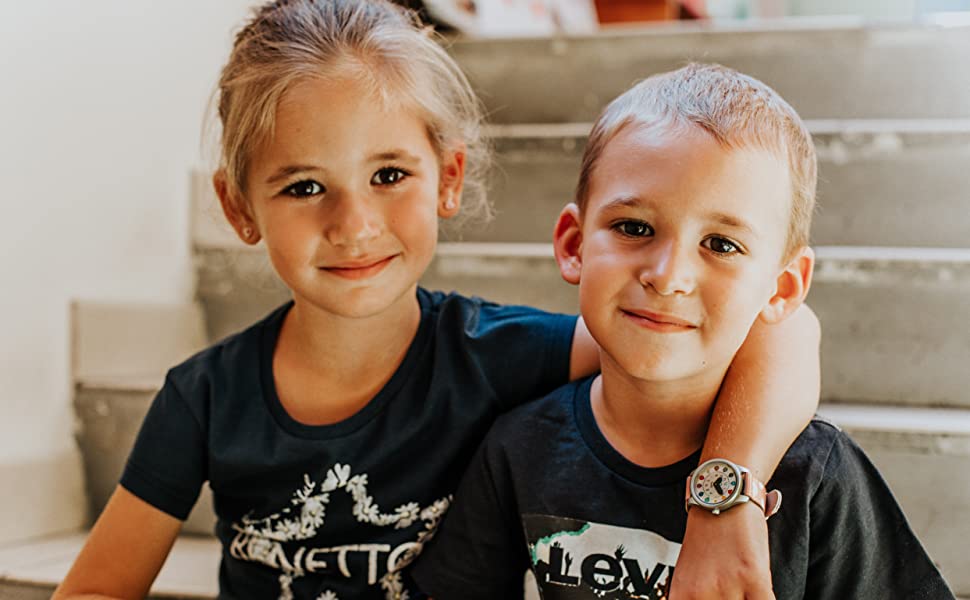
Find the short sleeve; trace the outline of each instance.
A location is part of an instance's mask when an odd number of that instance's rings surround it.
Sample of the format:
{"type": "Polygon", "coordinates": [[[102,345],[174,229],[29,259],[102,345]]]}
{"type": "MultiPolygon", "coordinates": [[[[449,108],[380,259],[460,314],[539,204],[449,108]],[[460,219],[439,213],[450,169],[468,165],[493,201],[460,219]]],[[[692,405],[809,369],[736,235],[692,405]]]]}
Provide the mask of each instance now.
{"type": "Polygon", "coordinates": [[[498,452],[490,451],[487,439],[476,454],[459,487],[455,499],[434,539],[425,547],[414,568],[413,575],[421,589],[437,600],[485,600],[522,598],[524,593],[524,575],[529,565],[525,539],[517,516],[508,469],[498,452]]]}
{"type": "Polygon", "coordinates": [[[160,510],[182,520],[187,518],[207,477],[206,444],[202,427],[171,379],[167,377],[163,387],[156,396],[144,420],[121,477],[120,484],[131,493],[160,510]]]}
{"type": "Polygon", "coordinates": [[[849,437],[839,433],[830,453],[819,488],[812,499],[808,578],[805,597],[814,599],[877,598],[884,600],[933,600],[952,599],[953,595],[910,527],[886,483],[864,452],[849,437]]]}
{"type": "Polygon", "coordinates": [[[524,306],[504,306],[483,302],[477,322],[471,324],[468,331],[469,341],[500,401],[502,410],[508,410],[525,402],[545,395],[568,382],[570,354],[577,320],[577,316],[550,313],[524,306]]]}

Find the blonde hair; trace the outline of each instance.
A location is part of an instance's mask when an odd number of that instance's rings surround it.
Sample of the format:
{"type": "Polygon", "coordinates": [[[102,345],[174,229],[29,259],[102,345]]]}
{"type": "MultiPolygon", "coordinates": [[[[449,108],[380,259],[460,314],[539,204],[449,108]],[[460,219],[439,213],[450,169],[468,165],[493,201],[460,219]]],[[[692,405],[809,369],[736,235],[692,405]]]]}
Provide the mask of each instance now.
{"type": "Polygon", "coordinates": [[[817,183],[817,160],[811,135],[796,112],[777,92],[756,79],[720,65],[692,63],[678,70],[649,77],[619,96],[606,107],[591,131],[584,154],[576,194],[576,201],[581,210],[585,209],[592,174],[605,147],[625,126],[634,123],[673,129],[686,126],[698,126],[710,134],[721,144],[729,148],[753,147],[771,152],[787,162],[792,186],[791,214],[784,257],[787,261],[798,248],[808,244],[817,183]]]}
{"type": "Polygon", "coordinates": [[[484,175],[488,168],[489,152],[482,130],[484,117],[480,103],[458,65],[433,38],[433,30],[423,27],[415,13],[384,0],[279,0],[263,5],[236,36],[232,52],[222,72],[218,90],[218,115],[222,125],[220,166],[232,195],[244,197],[248,163],[255,148],[273,135],[276,110],[281,97],[297,81],[311,77],[334,79],[352,77],[364,84],[385,106],[402,104],[416,110],[426,124],[429,139],[439,156],[448,149],[463,149],[466,159],[461,220],[488,219],[492,214],[485,195],[484,175]]]}

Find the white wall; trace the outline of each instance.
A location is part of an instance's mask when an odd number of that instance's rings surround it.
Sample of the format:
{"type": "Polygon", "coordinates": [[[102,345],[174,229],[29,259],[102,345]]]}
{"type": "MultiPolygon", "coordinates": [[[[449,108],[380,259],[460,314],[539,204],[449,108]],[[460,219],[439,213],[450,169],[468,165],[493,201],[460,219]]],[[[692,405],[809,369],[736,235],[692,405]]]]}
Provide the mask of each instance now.
{"type": "Polygon", "coordinates": [[[79,466],[73,439],[68,372],[68,303],[73,298],[167,302],[185,301],[192,295],[186,222],[190,169],[201,163],[200,134],[203,115],[236,26],[245,18],[250,1],[242,0],[35,0],[0,3],[0,256],[0,490],[0,543],[33,532],[39,526],[52,530],[75,526],[82,517],[79,466]],[[35,519],[15,514],[43,499],[54,512],[35,519]]]}

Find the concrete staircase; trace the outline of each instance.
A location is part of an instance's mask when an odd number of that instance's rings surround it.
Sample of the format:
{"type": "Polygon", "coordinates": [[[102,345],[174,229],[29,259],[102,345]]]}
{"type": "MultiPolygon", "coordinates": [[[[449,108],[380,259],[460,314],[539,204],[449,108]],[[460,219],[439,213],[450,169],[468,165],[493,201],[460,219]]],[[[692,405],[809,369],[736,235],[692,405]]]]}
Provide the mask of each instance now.
{"type": "MultiPolygon", "coordinates": [[[[970,598],[970,520],[964,517],[970,497],[970,240],[970,28],[907,26],[814,25],[801,22],[764,28],[707,29],[700,26],[617,32],[587,38],[457,42],[451,49],[482,93],[495,123],[490,130],[498,154],[490,189],[499,216],[491,226],[444,239],[422,285],[562,311],[576,311],[576,290],[560,280],[548,242],[556,213],[571,199],[586,133],[601,106],[636,80],[692,59],[722,62],[760,77],[780,91],[809,121],[820,156],[819,210],[812,235],[819,259],[809,302],[823,322],[823,413],[842,425],[869,452],[893,488],[915,530],[957,594],[970,598]]],[[[262,253],[239,244],[217,216],[206,176],[198,176],[193,233],[197,280],[197,302],[179,307],[79,305],[74,308],[75,406],[93,516],[99,511],[115,483],[141,419],[168,365],[255,320],[288,296],[262,253]]],[[[32,550],[0,548],[0,597],[39,598],[64,574],[83,537],[33,541],[32,550]],[[40,563],[23,564],[26,555],[41,556],[40,563]]],[[[160,579],[154,590],[163,595],[210,598],[214,592],[216,549],[211,537],[181,539],[167,569],[175,579],[160,579]]],[[[184,529],[190,534],[209,535],[212,529],[211,501],[204,496],[184,529]]]]}

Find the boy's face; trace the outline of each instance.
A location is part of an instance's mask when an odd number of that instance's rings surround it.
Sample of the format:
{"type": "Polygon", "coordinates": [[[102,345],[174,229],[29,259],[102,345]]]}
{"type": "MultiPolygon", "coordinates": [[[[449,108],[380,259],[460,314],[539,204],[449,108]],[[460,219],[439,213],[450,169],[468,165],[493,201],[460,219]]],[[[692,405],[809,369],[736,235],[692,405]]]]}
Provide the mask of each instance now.
{"type": "Polygon", "coordinates": [[[635,378],[656,381],[687,380],[709,374],[722,375],[756,319],[776,293],[788,228],[791,188],[787,165],[769,152],[755,149],[728,150],[699,127],[661,132],[634,124],[624,128],[607,144],[592,176],[586,208],[579,222],[576,252],[579,275],[581,312],[592,334],[610,360],[635,378]]]}

